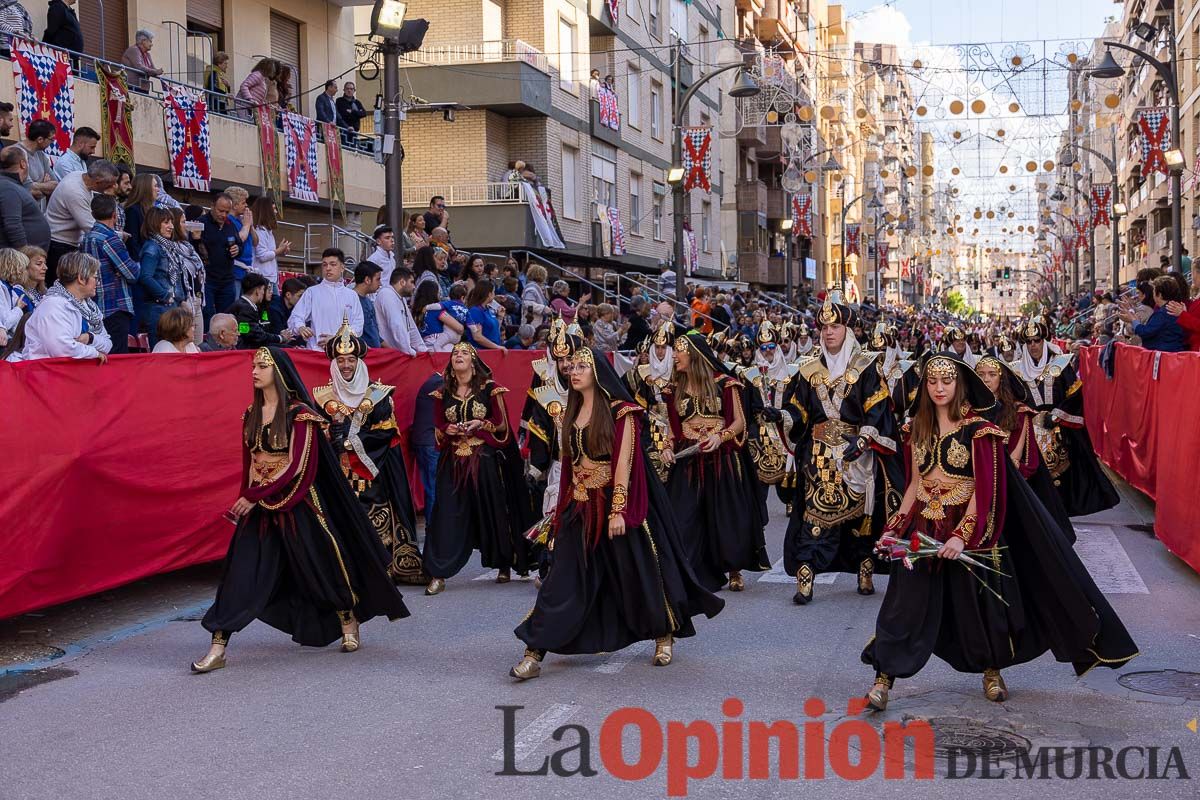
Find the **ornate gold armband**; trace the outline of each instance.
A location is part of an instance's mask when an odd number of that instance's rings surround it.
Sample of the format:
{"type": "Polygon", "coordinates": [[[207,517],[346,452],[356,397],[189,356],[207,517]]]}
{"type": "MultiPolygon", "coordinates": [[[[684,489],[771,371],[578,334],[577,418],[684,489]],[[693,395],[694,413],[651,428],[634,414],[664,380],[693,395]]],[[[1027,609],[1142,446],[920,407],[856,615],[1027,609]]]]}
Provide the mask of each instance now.
{"type": "Polygon", "coordinates": [[[730,429],[725,429],[720,432],[720,439],[724,442],[730,442],[736,438],[736,434],[730,429]]]}
{"type": "Polygon", "coordinates": [[[626,507],[628,496],[627,488],[620,485],[614,485],[612,503],[609,518],[612,519],[622,514],[626,507]]]}
{"type": "Polygon", "coordinates": [[[963,517],[959,524],[951,535],[957,536],[963,540],[964,544],[969,542],[976,529],[977,519],[977,514],[968,514],[963,517]]]}

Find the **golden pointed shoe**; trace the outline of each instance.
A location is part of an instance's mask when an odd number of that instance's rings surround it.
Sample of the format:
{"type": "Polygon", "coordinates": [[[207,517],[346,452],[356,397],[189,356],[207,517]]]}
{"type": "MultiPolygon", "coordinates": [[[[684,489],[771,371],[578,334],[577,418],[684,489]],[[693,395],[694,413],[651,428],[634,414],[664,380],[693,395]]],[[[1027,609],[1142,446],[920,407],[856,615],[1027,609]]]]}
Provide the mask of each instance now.
{"type": "Polygon", "coordinates": [[[731,592],[739,592],[744,591],[745,587],[744,578],[740,572],[734,572],[729,575],[728,587],[731,592]]]}
{"type": "Polygon", "coordinates": [[[210,653],[200,660],[191,664],[191,670],[193,673],[200,674],[211,672],[225,667],[227,663],[225,653],[223,652],[215,654],[210,653]]]}
{"type": "Polygon", "coordinates": [[[665,666],[671,663],[673,656],[673,635],[667,635],[656,640],[656,647],[652,662],[653,666],[665,666]]]}
{"type": "Polygon", "coordinates": [[[985,698],[993,702],[1003,702],[1007,700],[1009,696],[1007,687],[999,670],[991,669],[984,671],[982,679],[985,698]]]}
{"type": "Polygon", "coordinates": [[[813,572],[811,568],[808,564],[802,564],[797,571],[797,590],[793,597],[793,602],[798,605],[805,605],[812,601],[813,597],[813,572]]]}
{"type": "Polygon", "coordinates": [[[868,707],[875,711],[880,712],[886,710],[889,698],[890,683],[885,679],[878,677],[866,696],[868,707]]]}
{"type": "Polygon", "coordinates": [[[518,663],[510,671],[510,676],[522,681],[528,680],[540,676],[540,660],[527,652],[518,663]]]}
{"type": "Polygon", "coordinates": [[[871,559],[867,558],[860,563],[858,574],[858,580],[857,593],[866,596],[872,595],[876,592],[873,582],[874,565],[871,559]]]}
{"type": "Polygon", "coordinates": [[[360,649],[361,643],[357,628],[354,632],[344,632],[341,647],[341,651],[347,653],[355,652],[360,649]]]}
{"type": "Polygon", "coordinates": [[[445,580],[440,578],[433,578],[426,587],[424,595],[431,596],[439,594],[445,590],[446,586],[445,580]]]}

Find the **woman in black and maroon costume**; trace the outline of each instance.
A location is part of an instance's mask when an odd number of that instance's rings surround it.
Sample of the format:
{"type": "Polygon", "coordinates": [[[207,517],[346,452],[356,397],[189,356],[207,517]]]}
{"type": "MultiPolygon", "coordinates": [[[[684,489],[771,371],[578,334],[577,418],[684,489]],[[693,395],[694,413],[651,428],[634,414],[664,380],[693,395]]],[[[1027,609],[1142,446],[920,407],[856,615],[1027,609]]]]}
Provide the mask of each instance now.
{"type": "Polygon", "coordinates": [[[1074,552],[1059,526],[1020,476],[1007,454],[1005,432],[979,415],[995,402],[991,392],[959,356],[939,353],[924,363],[921,384],[905,432],[905,461],[910,480],[900,509],[884,530],[902,540],[921,532],[943,544],[936,556],[917,560],[911,569],[895,566],[877,619],[876,634],[863,651],[862,660],[876,670],[876,679],[866,698],[873,709],[884,710],[894,679],[912,677],[936,654],[959,672],[982,673],[985,697],[999,703],[1009,696],[999,670],[1034,659],[1048,650],[1082,674],[1099,663],[1116,669],[1138,654],[1129,634],[1074,552]],[[1000,572],[950,563],[967,549],[1000,572]]]}
{"type": "Polygon", "coordinates": [[[1026,384],[1009,365],[1000,358],[989,354],[980,358],[974,370],[996,398],[996,405],[984,415],[1008,434],[1007,452],[1021,476],[1027,480],[1038,498],[1057,521],[1071,543],[1076,542],[1076,535],[1068,513],[1048,471],[1043,462],[1035,433],[1037,411],[1030,407],[1032,397],[1026,384]]]}
{"type": "Polygon", "coordinates": [[[316,412],[301,379],[284,350],[261,347],[253,357],[254,401],[243,418],[243,490],[229,514],[239,520],[226,556],[216,599],[201,623],[212,635],[212,645],[207,656],[191,665],[194,672],[209,672],[226,666],[225,648],[230,636],[257,618],[288,634],[299,644],[322,647],[342,637],[342,651],[359,650],[359,624],[381,614],[393,620],[410,615],[387,573],[389,558],[363,509],[344,478],[338,458],[320,429],[325,420],[316,412]]]}
{"type": "Polygon", "coordinates": [[[444,386],[433,392],[435,435],[440,452],[437,471],[435,500],[423,555],[425,569],[432,578],[425,593],[432,596],[444,591],[446,579],[458,573],[466,565],[473,551],[478,549],[483,567],[498,569],[497,583],[509,582],[512,569],[525,576],[533,565],[530,544],[523,534],[535,521],[534,515],[513,430],[509,424],[503,396],[508,390],[491,380],[491,372],[472,346],[462,342],[454,347],[444,373],[444,386]]]}
{"type": "Polygon", "coordinates": [[[760,571],[771,569],[764,542],[765,492],[760,492],[757,473],[746,446],[752,417],[747,410],[750,402],[745,387],[716,356],[703,335],[693,331],[677,337],[674,344],[675,380],[662,394],[670,422],[670,436],[663,442],[662,461],[675,464],[666,484],[694,571],[704,587],[715,592],[728,582],[730,591],[744,590],[743,570],[760,571]],[[675,453],[699,444],[699,452],[676,462],[675,453]]]}
{"type": "Polygon", "coordinates": [[[568,399],[563,421],[561,479],[553,530],[554,561],[539,591],[535,606],[514,632],[527,646],[524,657],[509,673],[522,681],[538,676],[545,653],[584,654],[614,652],[639,641],[654,640],[657,646],[651,663],[660,666],[671,663],[673,640],[695,635],[691,617],[700,613],[713,618],[722,608],[724,602],[699,584],[682,550],[679,532],[663,487],[655,476],[641,439],[644,412],[604,357],[587,348],[580,348],[571,363],[568,399]]]}

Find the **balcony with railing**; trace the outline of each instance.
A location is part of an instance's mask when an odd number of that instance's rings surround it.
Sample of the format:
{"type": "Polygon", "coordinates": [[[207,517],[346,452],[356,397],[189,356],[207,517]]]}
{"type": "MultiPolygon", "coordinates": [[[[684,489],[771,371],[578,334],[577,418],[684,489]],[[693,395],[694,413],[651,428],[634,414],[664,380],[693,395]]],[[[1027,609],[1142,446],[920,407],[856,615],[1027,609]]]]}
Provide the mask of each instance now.
{"type": "Polygon", "coordinates": [[[432,196],[441,195],[452,217],[455,247],[470,250],[489,248],[517,249],[542,246],[536,236],[530,208],[523,198],[520,183],[483,181],[458,183],[408,184],[403,185],[404,205],[410,208],[424,207],[432,196]]]}
{"type": "Polygon", "coordinates": [[[429,102],[455,102],[475,108],[485,108],[507,116],[543,116],[549,113],[551,105],[551,88],[559,73],[540,50],[519,39],[479,42],[425,43],[420,50],[406,55],[402,64],[401,80],[413,94],[429,102]]]}

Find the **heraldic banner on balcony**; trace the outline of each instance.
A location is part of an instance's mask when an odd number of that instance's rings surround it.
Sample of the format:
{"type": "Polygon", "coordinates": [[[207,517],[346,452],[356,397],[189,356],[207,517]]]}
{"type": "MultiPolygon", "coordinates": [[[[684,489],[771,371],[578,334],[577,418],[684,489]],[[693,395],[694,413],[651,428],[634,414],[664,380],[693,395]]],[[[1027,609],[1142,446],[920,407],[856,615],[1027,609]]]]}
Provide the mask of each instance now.
{"type": "Polygon", "coordinates": [[[135,164],[132,128],[132,111],[125,71],[102,66],[98,70],[101,98],[101,147],[106,159],[115,163],[123,163],[133,168],[135,164]]]}
{"type": "Polygon", "coordinates": [[[845,227],[846,251],[846,255],[860,255],[860,237],[861,229],[859,224],[847,224],[845,227]]]}
{"type": "Polygon", "coordinates": [[[274,111],[265,105],[254,107],[254,113],[260,144],[264,194],[274,197],[278,203],[282,212],[282,197],[280,173],[281,162],[274,120],[274,111]]]}
{"type": "Polygon", "coordinates": [[[318,178],[316,121],[293,112],[281,112],[286,148],[286,157],[288,181],[288,193],[292,199],[310,202],[318,202],[318,178]]]}
{"type": "Polygon", "coordinates": [[[344,223],[346,219],[346,210],[342,150],[339,130],[334,122],[330,122],[321,123],[325,147],[331,213],[336,203],[344,223]]]}
{"type": "Polygon", "coordinates": [[[210,153],[210,133],[207,107],[202,93],[174,84],[166,84],[163,105],[166,118],[165,131],[174,185],[179,188],[203,192],[210,191],[211,172],[210,153]]]}
{"type": "Polygon", "coordinates": [[[1101,225],[1111,227],[1111,211],[1112,187],[1107,185],[1097,185],[1092,188],[1090,203],[1092,215],[1091,222],[1093,229],[1101,225]]]}
{"type": "Polygon", "coordinates": [[[43,119],[53,123],[57,129],[55,139],[46,151],[52,156],[60,156],[69,149],[74,131],[74,78],[69,57],[66,53],[26,39],[12,37],[11,42],[12,65],[18,114],[23,131],[34,120],[43,119]]]}
{"type": "Polygon", "coordinates": [[[793,237],[812,237],[812,194],[794,194],[792,198],[793,237]]]}
{"type": "Polygon", "coordinates": [[[1168,176],[1169,171],[1164,152],[1169,139],[1170,123],[1169,108],[1148,108],[1141,111],[1137,123],[1141,138],[1141,147],[1143,159],[1140,172],[1144,176],[1156,171],[1168,176]]]}
{"type": "Polygon", "coordinates": [[[539,185],[535,187],[530,181],[521,181],[521,200],[528,204],[537,237],[544,247],[564,250],[566,246],[559,233],[555,221],[555,213],[545,188],[539,185]]]}

